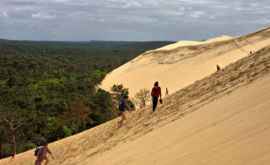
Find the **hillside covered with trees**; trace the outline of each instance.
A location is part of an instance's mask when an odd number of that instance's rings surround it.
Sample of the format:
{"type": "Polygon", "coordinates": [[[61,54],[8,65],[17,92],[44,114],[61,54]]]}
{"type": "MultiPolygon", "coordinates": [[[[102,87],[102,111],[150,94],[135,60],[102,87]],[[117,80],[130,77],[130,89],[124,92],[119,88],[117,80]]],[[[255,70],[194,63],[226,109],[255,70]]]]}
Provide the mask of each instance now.
{"type": "Polygon", "coordinates": [[[103,42],[99,41],[83,42],[41,42],[0,40],[0,158],[14,154],[14,150],[21,152],[39,145],[44,140],[51,142],[74,134],[90,128],[112,119],[118,116],[118,112],[114,105],[112,96],[107,92],[96,87],[108,72],[128,61],[140,54],[148,50],[158,48],[171,43],[172,42],[103,42]]]}

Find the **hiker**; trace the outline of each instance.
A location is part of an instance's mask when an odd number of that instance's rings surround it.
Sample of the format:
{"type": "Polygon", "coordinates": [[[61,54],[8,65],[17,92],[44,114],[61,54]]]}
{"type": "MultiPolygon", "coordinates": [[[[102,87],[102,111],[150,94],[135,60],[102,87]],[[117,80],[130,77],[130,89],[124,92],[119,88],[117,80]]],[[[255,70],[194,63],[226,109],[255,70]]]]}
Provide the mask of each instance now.
{"type": "Polygon", "coordinates": [[[218,65],[216,65],[217,71],[220,71],[221,69],[222,68],[218,65]]]}
{"type": "Polygon", "coordinates": [[[165,95],[168,96],[169,94],[168,88],[166,88],[166,92],[165,95]]]}
{"type": "Polygon", "coordinates": [[[41,146],[37,148],[36,147],[35,154],[35,155],[37,158],[35,162],[35,165],[42,165],[42,162],[45,161],[45,165],[47,165],[49,162],[48,156],[47,156],[49,153],[54,160],[54,155],[53,157],[52,153],[48,147],[48,145],[46,142],[45,145],[41,146]]]}
{"type": "Polygon", "coordinates": [[[128,97],[127,95],[123,95],[120,97],[119,104],[119,109],[121,117],[121,119],[118,123],[119,128],[120,127],[124,124],[123,123],[127,118],[126,119],[126,115],[125,113],[128,108],[129,110],[128,101],[128,97]]]}
{"type": "Polygon", "coordinates": [[[152,100],[152,108],[153,112],[155,112],[158,102],[158,101],[162,104],[161,88],[159,87],[159,83],[158,81],[154,83],[154,87],[153,87],[151,92],[152,100]]]}

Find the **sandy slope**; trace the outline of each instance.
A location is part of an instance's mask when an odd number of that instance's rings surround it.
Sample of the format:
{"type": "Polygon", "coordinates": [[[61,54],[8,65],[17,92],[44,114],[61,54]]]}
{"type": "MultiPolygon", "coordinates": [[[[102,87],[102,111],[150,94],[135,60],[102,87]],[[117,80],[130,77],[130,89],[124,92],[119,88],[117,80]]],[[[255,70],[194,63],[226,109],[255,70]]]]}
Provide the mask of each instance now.
{"type": "MultiPolygon", "coordinates": [[[[259,51],[255,54],[238,61],[230,65],[223,70],[194,83],[166,98],[156,113],[152,114],[148,108],[139,110],[134,112],[129,115],[129,120],[124,127],[117,129],[116,119],[77,135],[58,141],[49,145],[57,159],[50,164],[77,165],[88,165],[92,164],[101,165],[142,164],[152,165],[159,164],[163,165],[170,164],[174,164],[178,165],[179,163],[195,165],[201,164],[214,165],[218,164],[222,165],[229,164],[245,165],[252,164],[266,164],[270,159],[269,151],[270,119],[270,111],[267,111],[270,105],[270,96],[267,92],[270,88],[270,47],[259,51]]],[[[32,150],[17,156],[15,160],[8,158],[0,161],[0,165],[28,165],[33,164],[34,158],[32,150]]]]}
{"type": "Polygon", "coordinates": [[[270,135],[270,111],[266,110],[270,108],[270,94],[265,91],[270,91],[270,48],[259,51],[257,55],[246,58],[231,65],[222,72],[217,73],[198,82],[178,92],[166,100],[166,105],[162,106],[159,113],[164,113],[156,118],[159,122],[151,121],[154,125],[151,132],[131,142],[122,143],[108,151],[96,155],[83,161],[83,164],[89,164],[122,165],[126,164],[133,165],[177,165],[179,164],[192,165],[204,164],[209,165],[258,165],[269,164],[270,160],[270,143],[269,139],[270,135]],[[162,122],[170,121],[175,121],[160,128],[162,122]],[[165,111],[173,111],[178,109],[178,111],[169,115],[165,111]],[[193,113],[185,115],[192,111],[193,113]],[[164,120],[163,116],[167,116],[164,120]]]}
{"type": "Polygon", "coordinates": [[[131,96],[134,96],[142,88],[151,89],[154,81],[158,80],[163,88],[163,94],[166,86],[169,90],[170,94],[198,80],[215,72],[217,63],[218,64],[223,67],[240,59],[249,55],[250,51],[254,52],[270,44],[270,30],[267,29],[256,33],[238,38],[228,39],[224,41],[216,39],[213,40],[208,43],[192,46],[182,46],[169,50],[156,50],[145,53],[115,70],[108,75],[104,80],[101,85],[102,88],[109,90],[113,84],[122,84],[129,89],[131,96]]]}
{"type": "Polygon", "coordinates": [[[208,165],[268,165],[270,161],[270,113],[269,109],[270,105],[270,93],[264,91],[270,91],[270,76],[258,81],[251,85],[242,88],[228,95],[201,108],[195,112],[162,128],[158,129],[143,137],[129,143],[119,145],[111,150],[84,161],[82,164],[101,165],[176,165],[182,164],[187,165],[199,165],[203,164],[208,165]]]}

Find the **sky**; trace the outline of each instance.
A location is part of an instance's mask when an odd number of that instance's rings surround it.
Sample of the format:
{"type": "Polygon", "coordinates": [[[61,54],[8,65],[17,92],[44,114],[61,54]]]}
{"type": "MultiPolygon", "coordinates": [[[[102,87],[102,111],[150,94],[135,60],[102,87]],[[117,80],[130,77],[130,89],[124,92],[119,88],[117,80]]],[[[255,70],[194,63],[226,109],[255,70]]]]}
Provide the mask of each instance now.
{"type": "Polygon", "coordinates": [[[74,41],[104,40],[117,41],[127,41],[182,40],[200,40],[222,35],[231,35],[236,36],[248,33],[270,25],[270,0],[0,0],[0,38],[19,40],[41,40],[74,41]]]}

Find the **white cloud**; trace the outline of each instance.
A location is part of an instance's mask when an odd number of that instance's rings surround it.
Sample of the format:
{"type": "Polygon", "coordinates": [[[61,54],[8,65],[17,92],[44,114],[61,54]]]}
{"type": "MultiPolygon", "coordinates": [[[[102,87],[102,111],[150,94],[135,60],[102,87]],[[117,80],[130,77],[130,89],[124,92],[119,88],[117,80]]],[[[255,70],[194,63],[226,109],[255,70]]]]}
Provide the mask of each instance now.
{"type": "Polygon", "coordinates": [[[205,13],[204,11],[193,11],[195,12],[191,12],[190,15],[192,18],[196,18],[196,19],[201,17],[206,14],[205,13]]]}
{"type": "Polygon", "coordinates": [[[176,1],[180,2],[184,4],[195,5],[205,5],[214,4],[218,2],[214,0],[178,0],[176,1]]]}
{"type": "Polygon", "coordinates": [[[0,14],[0,16],[6,17],[7,18],[8,17],[8,13],[6,11],[2,11],[0,14]]]}
{"type": "Polygon", "coordinates": [[[71,1],[69,0],[47,0],[47,2],[50,2],[55,3],[53,2],[58,3],[66,3],[71,1]]]}
{"type": "Polygon", "coordinates": [[[135,8],[133,7],[138,8],[142,7],[142,4],[136,1],[126,1],[123,7],[124,8],[135,8]]]}
{"type": "Polygon", "coordinates": [[[41,20],[45,19],[43,20],[48,20],[56,18],[56,16],[55,15],[51,15],[47,13],[43,13],[40,12],[32,14],[32,18],[39,19],[43,19],[41,20]]]}

